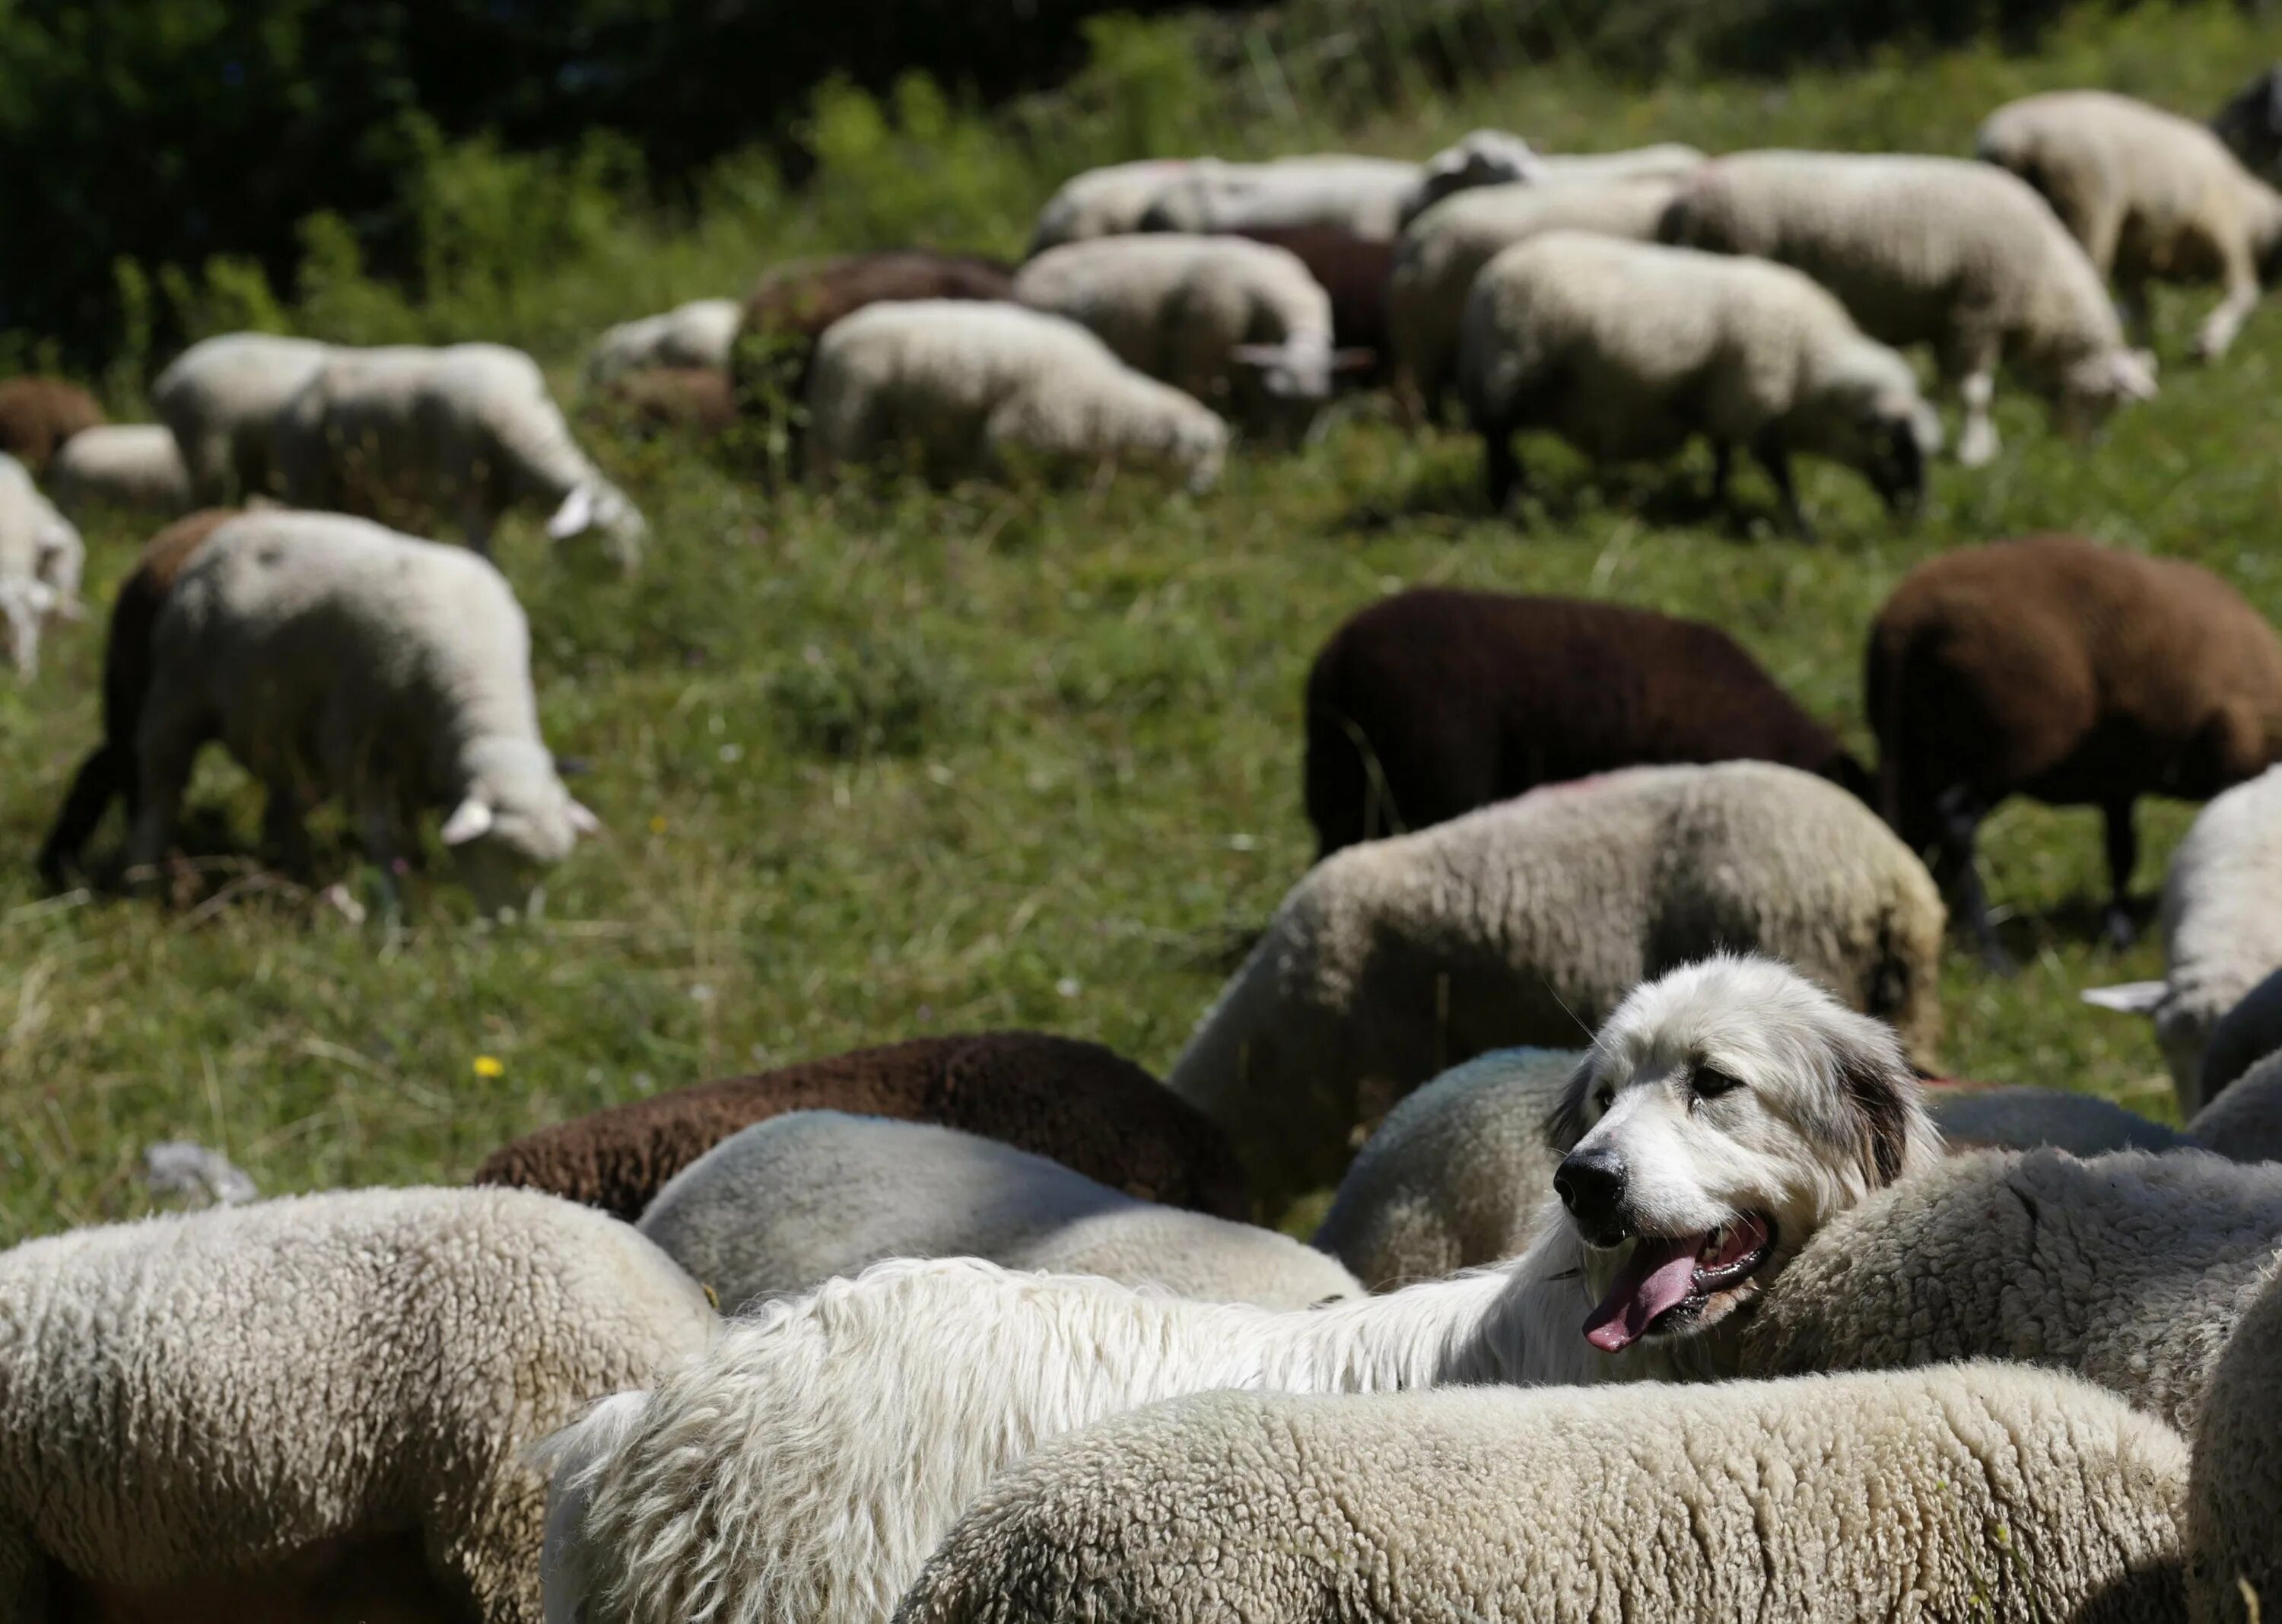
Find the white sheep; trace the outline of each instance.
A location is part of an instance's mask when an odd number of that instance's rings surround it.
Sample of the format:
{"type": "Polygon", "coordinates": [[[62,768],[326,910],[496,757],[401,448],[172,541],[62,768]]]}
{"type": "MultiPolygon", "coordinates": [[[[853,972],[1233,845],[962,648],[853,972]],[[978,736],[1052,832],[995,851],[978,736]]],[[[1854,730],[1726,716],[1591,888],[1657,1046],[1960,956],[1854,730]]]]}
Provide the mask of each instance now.
{"type": "Polygon", "coordinates": [[[2114,276],[2134,335],[2148,332],[2147,284],[2152,281],[2222,283],[2224,298],[2200,325],[2195,352],[2205,360],[2223,356],[2258,302],[2263,283],[2282,267],[2282,194],[2249,173],[2208,127],[2131,97],[2096,89],[2036,95],[2007,105],[1984,120],[1977,139],[1978,156],[2021,176],[2046,199],[2103,276],[2114,276]]]}
{"type": "Polygon", "coordinates": [[[1548,163],[1529,141],[1510,132],[1479,128],[1421,164],[1417,179],[1401,201],[1395,223],[1398,234],[1422,213],[1457,192],[1489,185],[1531,183],[1546,177],[1548,163]]]}
{"type": "Polygon", "coordinates": [[[396,859],[415,850],[404,817],[431,805],[448,812],[440,832],[486,910],[524,900],[530,866],[560,861],[599,821],[564,789],[540,734],[529,671],[528,624],[507,582],[487,560],[341,516],[269,509],[233,518],[214,530],[176,579],[152,632],[150,680],[136,740],[141,801],[129,842],[130,866],[155,866],[169,851],[196,753],[215,737],[268,789],[268,832],[292,862],[307,861],[300,815],[314,796],[345,800],[367,856],[391,888],[396,859]]]}
{"type": "Polygon", "coordinates": [[[704,1346],[718,1324],[698,1289],[655,1247],[614,1219],[550,1197],[503,1190],[426,1189],[328,1193],[73,1232],[0,1253],[0,1589],[14,1617],[45,1574],[50,1599],[83,1585],[123,1616],[300,1616],[295,1606],[330,1598],[343,1617],[463,1617],[491,1624],[537,1624],[544,1483],[524,1451],[585,1404],[704,1346]]]}
{"type": "Polygon", "coordinates": [[[2246,1586],[2270,1617],[2282,1590],[2282,1449],[2277,1449],[2278,1431],[2282,1431],[2282,1269],[2278,1269],[2243,1316],[2239,1326],[2213,1369],[2193,1447],[2185,1527],[2190,1616],[2200,1624],[2257,1620],[2262,1613],[2244,1593],[2246,1586]]]}
{"type": "Polygon", "coordinates": [[[1745,1337],[1744,1368],[1759,1374],[1906,1367],[1966,1358],[2004,1357],[2065,1369],[2115,1391],[2141,1410],[2191,1434],[2210,1368],[2282,1252],[2282,1167],[2242,1165],[2198,1152],[2123,1152],[2082,1161],[2054,1149],[2025,1153],[1968,1152],[1873,1196],[1825,1226],[1764,1292],[1745,1337]]]}
{"type": "Polygon", "coordinates": [[[1455,1067],[1401,1100],[1372,1133],[1342,1180],[1314,1245],[1337,1256],[1369,1287],[1380,1290],[1517,1255],[1526,1247],[1561,1158],[1550,1135],[1553,1113],[1583,1057],[1578,1051],[1523,1048],[1494,1051],[1455,1067]]]}
{"type": "Polygon", "coordinates": [[[99,505],[175,517],[189,510],[192,499],[190,478],[173,431],[164,424],[101,424],[78,432],[56,453],[48,478],[56,501],[66,512],[79,513],[99,505]]]}
{"type": "Polygon", "coordinates": [[[808,471],[825,478],[842,464],[874,462],[915,447],[928,475],[951,479],[1035,459],[1053,470],[1088,470],[1105,462],[1127,462],[1173,470],[1199,494],[1218,481],[1229,434],[1220,417],[1193,398],[1125,366],[1098,338],[1075,322],[1016,305],[954,300],[915,300],[870,305],[829,328],[815,348],[808,393],[808,471]]]}
{"type": "Polygon", "coordinates": [[[1705,153],[1694,146],[1678,143],[1659,143],[1642,147],[1588,153],[1538,153],[1539,179],[1545,183],[1586,182],[1611,185],[1646,179],[1677,183],[1685,179],[1709,160],[1705,153]]]}
{"type": "Polygon", "coordinates": [[[1929,1058],[1939,1027],[1937,975],[1945,913],[1930,876],[1868,808],[1834,784],[1785,766],[1740,762],[1639,768],[1542,789],[1418,833],[1350,847],[1319,863],[1291,892],[1176,1061],[1168,1084],[1226,1129],[1269,1211],[1340,1177],[1353,1131],[1451,1063],[1497,1047],[1574,1042],[1614,1009],[1631,987],[1675,964],[1722,947],[1755,950],[1787,960],[1857,1008],[1890,1018],[1918,1056],[1929,1058]]]}
{"type": "Polygon", "coordinates": [[[299,508],[368,512],[384,501],[408,501],[455,516],[470,546],[487,555],[496,520],[512,505],[534,498],[552,509],[547,531],[558,542],[598,528],[619,565],[630,571],[638,563],[647,527],[641,515],[580,450],[535,362],[523,352],[491,344],[462,344],[439,349],[405,346],[333,350],[274,422],[271,450],[287,501],[299,508]]]}
{"type": "Polygon", "coordinates": [[[2024,1150],[2050,1146],[2080,1157],[2127,1150],[2165,1151],[2185,1144],[2177,1131],[2104,1099],[2076,1092],[2037,1087],[1937,1088],[1929,1092],[1929,1108],[1950,1146],[2024,1150]]]}
{"type": "Polygon", "coordinates": [[[1135,232],[1160,192],[1193,163],[1213,163],[1213,159],[1150,159],[1121,163],[1083,171],[1063,183],[1040,211],[1028,251],[1033,256],[1065,243],[1135,232]]]}
{"type": "Polygon", "coordinates": [[[1166,177],[1138,222],[1139,229],[1202,234],[1316,225],[1335,226],[1369,241],[1393,241],[1407,220],[1438,199],[1466,186],[1536,178],[1536,154],[1525,140],[1499,132],[1478,131],[1424,163],[1347,154],[1308,154],[1246,164],[1200,159],[1166,177]]]}
{"type": "Polygon", "coordinates": [[[1797,270],[1763,261],[1572,231],[1548,231],[1502,251],[1476,276],[1462,320],[1457,385],[1471,423],[1483,438],[1487,492],[1493,508],[1504,509],[1523,477],[1511,439],[1522,428],[1550,428],[1598,462],[1669,456],[1701,432],[1715,449],[1714,501],[1725,499],[1733,449],[1746,447],[1773,478],[1794,531],[1812,533],[1793,487],[1789,459],[1795,452],[1816,454],[1860,471],[1894,510],[1913,508],[1924,491],[1926,462],[1940,447],[1940,426],[1905,357],[1861,333],[1838,300],[1797,270]]]}
{"type": "Polygon", "coordinates": [[[1580,230],[1642,241],[1652,240],[1678,183],[1671,178],[1651,177],[1606,181],[1568,178],[1488,186],[1461,192],[1421,214],[1408,226],[1398,246],[1387,291],[1387,322],[1398,387],[1417,399],[1430,416],[1439,416],[1455,377],[1459,339],[1467,296],[1479,270],[1502,251],[1543,232],[1580,230]]]}
{"type": "Polygon", "coordinates": [[[2174,852],[2162,892],[2161,915],[2167,967],[2166,979],[2090,990],[2083,997],[2098,1006],[2153,1016],[2184,1115],[2192,1116],[2208,1102],[2202,1075],[2205,1052],[2216,1024],[2282,963],[2282,767],[2276,767],[2213,798],[2203,807],[2174,852]]]}
{"type": "Polygon", "coordinates": [[[1777,260],[1805,272],[1835,293],[1866,332],[1896,347],[1931,345],[1943,377],[1955,385],[1965,409],[1957,456],[1966,467],[1986,464],[2000,448],[1991,412],[1999,363],[2008,363],[2051,402],[2064,431],[2087,431],[2119,403],[2155,396],[2153,357],[2130,349],[2099,274],[2042,198],[2015,176],[1984,164],[1938,157],[1771,151],[1713,159],[1693,175],[1667,212],[1664,237],[1681,245],[1777,260]]]}
{"type": "Polygon", "coordinates": [[[83,613],[78,594],[86,550],[78,531],[40,493],[27,469],[13,456],[0,452],[0,626],[4,626],[11,658],[20,674],[27,678],[36,673],[43,628],[51,621],[77,620],[83,613]]]}
{"type": "Polygon", "coordinates": [[[1912,1373],[1737,1383],[1640,1395],[1607,1390],[1457,1391],[1359,1397],[1213,1393],[1107,1419],[1042,1449],[1000,1479],[945,1540],[896,1612],[896,1624],[1025,1624],[1102,1618],[1149,1624],[1238,1618],[1251,1624],[1456,1624],[1460,1620],[1974,1619],[2172,1620],[2183,1605],[2182,1529],[2189,1465],[2183,1441],[2096,1387],[1993,1362],[1912,1373]]]}
{"type": "Polygon", "coordinates": [[[742,322],[742,304],[735,299],[715,298],[692,300],[666,312],[616,324],[604,331],[589,348],[583,365],[583,380],[591,387],[631,372],[654,368],[725,369],[742,322]]]}
{"type": "Polygon", "coordinates": [[[1297,255],[1284,248],[1239,238],[1167,233],[1098,238],[1050,249],[1028,261],[1014,277],[1014,298],[1026,306],[1076,322],[1101,339],[1123,363],[1230,414],[1251,431],[1270,438],[1296,439],[1330,396],[1337,370],[1367,363],[1369,354],[1334,348],[1331,299],[1297,255]]]}
{"type": "Polygon", "coordinates": [[[639,1228],[732,1309],[766,1294],[803,1290],[887,1259],[975,1255],[1012,1270],[1092,1275],[1197,1299],[1293,1309],[1362,1294],[1356,1280],[1323,1253],[1269,1230],[1135,1200],[1047,1159],[998,1142],[938,1125],[823,1111],[799,1111],[759,1123],[726,1138],[670,1180],[640,1217],[639,1228]]]}
{"type": "Polygon", "coordinates": [[[1639,989],[1612,1017],[1564,1105],[1564,1129],[1580,1156],[1650,1143],[1655,1124],[1685,1113],[1719,1166],[1719,1146],[1759,1146],[1753,1173],[1704,1205],[1668,1206],[1692,1180],[1686,1169],[1661,1169],[1630,1252],[1590,1245],[1553,1203],[1528,1253],[1503,1266],[1298,1313],[1190,1302],[1082,1278],[1011,1274],[974,1260],[885,1263],[734,1321],[712,1349],[663,1373],[651,1390],[608,1399],[547,1446],[555,1464],[545,1581],[550,1624],[656,1624],[702,1616],[718,1624],[868,1624],[884,1618],[944,1530],[1001,1470],[1052,1435],[1154,1400],[1229,1387],[1264,1391],[1362,1392],[1503,1381],[1572,1383],[1716,1374],[1729,1368],[1742,1307],[1831,1214],[1938,1154],[1896,1035],[1767,960],[1719,958],[1639,989]],[[1695,1114],[1688,1056],[1709,1053],[1733,1068],[1739,1085],[1730,1102],[1695,1114]],[[1664,1302],[1628,1340],[1606,1334],[1615,1317],[1652,1299],[1664,1302]],[[1743,1276],[1716,1260],[1752,1233],[1762,1239],[1743,1276]],[[1677,1299],[1664,1294],[1682,1258],[1701,1260],[1677,1299]]]}
{"type": "Polygon", "coordinates": [[[240,332],[206,338],[190,346],[162,372],[151,389],[153,410],[175,436],[197,503],[206,507],[276,492],[270,440],[276,418],[323,363],[330,347],[316,341],[260,332],[240,332]]]}

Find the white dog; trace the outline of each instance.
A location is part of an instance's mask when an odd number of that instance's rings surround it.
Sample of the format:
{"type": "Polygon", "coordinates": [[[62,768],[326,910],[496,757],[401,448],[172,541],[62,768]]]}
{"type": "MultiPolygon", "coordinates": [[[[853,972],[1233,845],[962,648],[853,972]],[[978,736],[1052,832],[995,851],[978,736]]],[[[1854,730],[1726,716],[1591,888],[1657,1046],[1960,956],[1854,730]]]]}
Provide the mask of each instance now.
{"type": "Polygon", "coordinates": [[[1636,989],[1604,1027],[1552,1122],[1573,1220],[1550,1202],[1539,1239],[1514,1262],[1370,1299],[1295,1312],[1191,1302],[1083,1278],[1013,1274],[972,1260],[889,1263],[763,1308],[648,1392],[609,1398],[548,1444],[555,1476],[544,1573],[548,1623],[866,1624],[886,1618],[942,1535],[997,1472],[1049,1437],[1153,1401],[1222,1387],[1296,1392],[1370,1392],[1459,1382],[1572,1382],[1721,1365],[1723,1336],[1707,1337],[1822,1223],[1869,1192],[1931,1162],[1940,1149],[1896,1035],[1772,961],[1723,957],[1636,989]]]}

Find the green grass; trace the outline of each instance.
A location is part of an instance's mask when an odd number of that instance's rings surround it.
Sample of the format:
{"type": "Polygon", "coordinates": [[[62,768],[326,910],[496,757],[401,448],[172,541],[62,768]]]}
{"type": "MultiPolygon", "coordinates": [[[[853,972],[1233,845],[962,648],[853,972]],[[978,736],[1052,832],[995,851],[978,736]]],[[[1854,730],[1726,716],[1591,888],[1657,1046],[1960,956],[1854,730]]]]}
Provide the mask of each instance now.
{"type": "MultiPolygon", "coordinates": [[[[1097,1037],[1160,1069],[1313,847],[1299,807],[1299,683],[1316,645],[1342,618],[1381,593],[1420,582],[1599,595],[1705,618],[1730,629],[1808,704],[1866,747],[1857,671],[1862,628],[1905,571],[1940,551],[2030,529],[2067,528],[2209,565],[2277,615],[2282,312],[2262,312],[2223,369],[2195,371],[2181,359],[2201,294],[2164,307],[2167,394],[2084,448],[2056,441],[2018,395],[2005,400],[2006,457],[1980,475],[1943,465],[1921,522],[1898,532],[1850,477],[1815,468],[1805,484],[1826,540],[1810,548],[1753,524],[1653,524],[1640,500],[1704,475],[1707,460],[1601,484],[1550,443],[1533,448],[1544,501],[1524,528],[1483,512],[1475,447],[1455,434],[1410,438],[1365,408],[1297,460],[1238,459],[1222,492],[1200,501],[1129,480],[1099,490],[850,489],[772,496],[672,445],[600,444],[654,520],[652,563],[633,584],[595,579],[552,555],[528,517],[508,526],[500,558],[532,610],[543,718],[556,749],[594,764],[580,788],[612,830],[557,874],[543,923],[487,929],[452,885],[415,886],[408,926],[393,936],[283,885],[240,882],[196,909],[39,895],[28,859],[96,724],[100,628],[60,633],[35,683],[1,686],[0,910],[0,1240],[138,1210],[141,1147],[178,1135],[223,1147],[268,1190],[460,1177],[507,1136],[661,1087],[923,1032],[1024,1024],[1097,1037]]],[[[1716,148],[1774,142],[1961,151],[1985,110],[2035,86],[2107,82],[2200,111],[2282,47],[2282,21],[2154,9],[2072,23],[2032,58],[1975,51],[1773,85],[1710,81],[1636,92],[1549,69],[1381,117],[1350,133],[1359,146],[1414,152],[1491,120],[1574,148],[1673,136],[1716,148]]],[[[1944,975],[1948,1066],[1967,1076],[2085,1089],[2168,1114],[2159,1056],[2143,1024],[2081,1007],[2079,988],[2159,973],[2154,944],[2111,956],[2090,939],[2103,882],[2092,815],[2011,804],[1991,822],[1983,862],[2024,967],[2000,982],[1953,950],[1944,975]]],[[[580,306],[624,316],[721,286],[726,250],[671,259],[687,275],[578,288],[580,306]]],[[[243,851],[257,828],[253,795],[217,751],[197,788],[243,851]]],[[[90,528],[90,601],[105,602],[143,533],[119,522],[90,528]]],[[[2149,805],[2141,890],[2152,890],[2192,808],[2149,805]]],[[[533,268],[534,286],[571,284],[577,266],[533,268]]],[[[336,824],[330,861],[357,879],[336,824]]],[[[572,351],[545,350],[567,388],[572,351]]]]}

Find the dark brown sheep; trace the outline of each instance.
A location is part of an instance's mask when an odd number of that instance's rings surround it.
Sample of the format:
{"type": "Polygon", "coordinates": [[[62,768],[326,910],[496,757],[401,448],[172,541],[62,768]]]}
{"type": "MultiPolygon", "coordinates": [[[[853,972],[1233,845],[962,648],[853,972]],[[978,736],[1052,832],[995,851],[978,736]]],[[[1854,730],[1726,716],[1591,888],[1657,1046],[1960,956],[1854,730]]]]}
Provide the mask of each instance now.
{"type": "Polygon", "coordinates": [[[175,579],[213,532],[241,511],[231,507],[202,509],[165,525],[146,546],[136,568],[120,586],[111,613],[103,674],[103,740],[77,773],[55,823],[37,857],[38,870],[48,885],[59,889],[114,797],[123,800],[129,820],[136,815],[138,800],[136,733],[151,670],[151,634],[175,579]]]}
{"type": "Polygon", "coordinates": [[[651,367],[620,374],[600,386],[595,395],[595,416],[641,433],[676,432],[705,439],[723,432],[734,424],[737,414],[727,372],[713,367],[651,367]]]}
{"type": "Polygon", "coordinates": [[[1893,592],[1872,626],[1866,658],[1866,704],[1881,747],[1881,809],[1907,844],[1935,854],[1935,866],[1992,965],[2004,965],[1974,862],[1977,824],[2005,796],[2020,793],[2053,805],[2091,805],[2103,811],[2112,893],[2106,929],[2118,944],[2131,939],[2127,892],[2138,856],[2133,807],[2143,794],[2203,800],[2259,773],[2282,755],[2282,641],[2239,595],[2212,573],[2183,561],[2146,558],[2074,537],[2046,534],[1952,553],[1919,566],[1893,592]]]}
{"type": "Polygon", "coordinates": [[[1371,363],[1350,375],[1357,384],[1375,387],[1386,377],[1390,353],[1387,320],[1387,294],[1397,246],[1393,242],[1370,240],[1332,225],[1250,229],[1236,234],[1285,249],[1299,257],[1331,298],[1335,346],[1371,352],[1371,363]]]}
{"type": "Polygon", "coordinates": [[[24,376],[0,381],[0,451],[14,456],[38,478],[44,478],[54,453],[80,430],[105,423],[106,416],[92,396],[77,385],[52,377],[24,376]]]}
{"type": "Polygon", "coordinates": [[[1098,1045],[1032,1032],[1012,1031],[924,1038],[816,1060],[765,1074],[706,1083],[602,1111],[521,1138],[495,1153],[477,1170],[474,1182],[539,1188],[633,1220],[671,1177],[727,1136],[757,1122],[796,1110],[823,1108],[940,1124],[989,1138],[1045,1157],[1141,1199],[1242,1220],[1250,1216],[1250,1200],[1239,1166],[1222,1131],[1138,1066],[1098,1045]]]}
{"type": "Polygon", "coordinates": [[[1306,686],[1305,802],[1324,856],[1362,840],[1438,823],[1540,785],[1634,765],[1759,758],[1824,775],[1868,799],[1870,778],[1830,731],[1805,712],[1738,644],[1718,628],[1649,610],[1559,598],[1420,588],[1384,599],[1344,623],[1318,654],[1306,686]]]}
{"type": "Polygon", "coordinates": [[[733,396],[745,411],[805,399],[807,367],[816,341],[833,323],[873,303],[920,299],[1005,300],[1013,298],[1012,267],[989,259],[905,249],[800,261],[774,268],[762,277],[747,297],[742,327],[732,354],[733,396]]]}

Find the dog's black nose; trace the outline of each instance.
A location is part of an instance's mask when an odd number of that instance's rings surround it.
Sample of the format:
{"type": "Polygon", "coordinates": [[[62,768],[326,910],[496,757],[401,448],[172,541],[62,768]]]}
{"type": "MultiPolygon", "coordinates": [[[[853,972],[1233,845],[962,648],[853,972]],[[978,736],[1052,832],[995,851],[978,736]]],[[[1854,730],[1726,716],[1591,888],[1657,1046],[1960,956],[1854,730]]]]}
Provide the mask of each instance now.
{"type": "Polygon", "coordinates": [[[1625,1228],[1618,1216],[1626,1183],[1626,1167],[1619,1153],[1604,1146],[1572,1152],[1560,1164],[1554,1180],[1555,1191],[1587,1239],[1621,1238],[1625,1228]]]}

